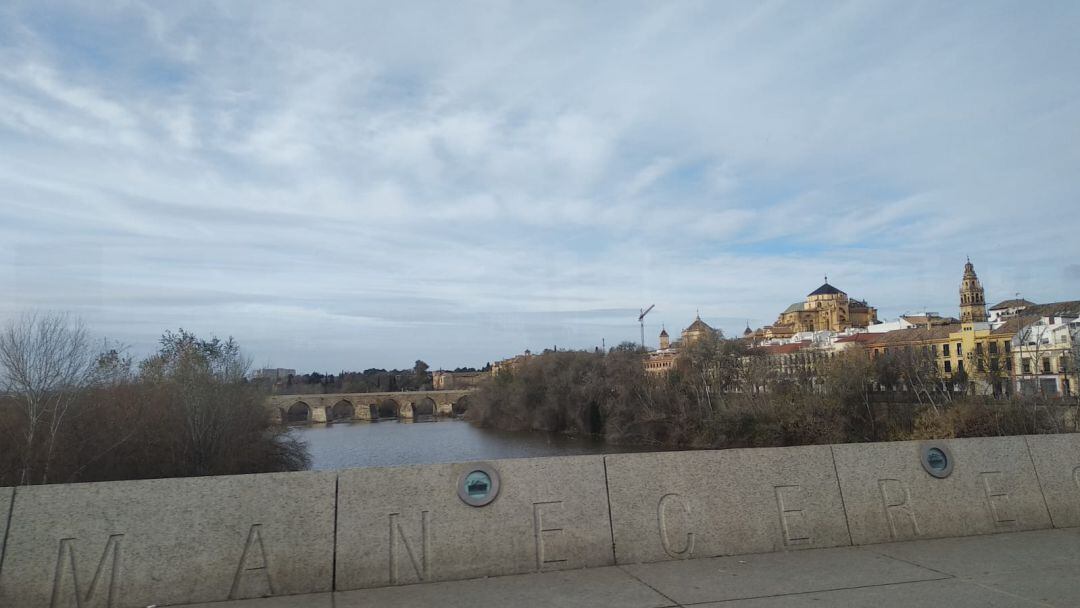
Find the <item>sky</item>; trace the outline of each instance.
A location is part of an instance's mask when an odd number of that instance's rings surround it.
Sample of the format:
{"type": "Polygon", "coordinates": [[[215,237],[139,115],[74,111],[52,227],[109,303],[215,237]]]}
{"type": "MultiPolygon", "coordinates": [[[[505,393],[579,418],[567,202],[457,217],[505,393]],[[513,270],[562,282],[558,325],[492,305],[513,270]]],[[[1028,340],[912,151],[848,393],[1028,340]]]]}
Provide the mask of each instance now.
{"type": "Polygon", "coordinates": [[[1072,2],[427,2],[15,2],[0,3],[0,322],[32,310],[67,311],[82,318],[96,334],[127,345],[136,357],[153,351],[162,332],[182,327],[203,336],[234,336],[256,365],[326,371],[411,367],[420,358],[436,369],[477,366],[531,349],[592,347],[639,340],[638,310],[656,304],[646,319],[646,343],[654,346],[661,325],[677,332],[699,315],[729,335],[769,323],[825,280],[878,308],[881,319],[927,310],[956,316],[963,263],[970,256],[992,302],[1020,295],[1038,302],[1080,298],[1080,3],[1072,2]]]}

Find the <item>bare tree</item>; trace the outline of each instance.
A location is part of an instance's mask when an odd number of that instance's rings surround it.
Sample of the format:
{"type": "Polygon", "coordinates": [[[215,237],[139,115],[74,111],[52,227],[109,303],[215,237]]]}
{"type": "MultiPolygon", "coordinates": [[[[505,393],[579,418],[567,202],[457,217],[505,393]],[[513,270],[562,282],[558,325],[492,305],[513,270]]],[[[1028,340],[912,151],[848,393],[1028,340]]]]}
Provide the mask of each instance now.
{"type": "Polygon", "coordinates": [[[8,396],[7,403],[16,409],[23,423],[22,428],[15,432],[21,446],[21,461],[18,479],[20,484],[47,483],[56,438],[71,409],[85,390],[95,384],[101,375],[101,357],[82,321],[63,313],[28,313],[10,322],[0,333],[0,390],[8,396]]]}

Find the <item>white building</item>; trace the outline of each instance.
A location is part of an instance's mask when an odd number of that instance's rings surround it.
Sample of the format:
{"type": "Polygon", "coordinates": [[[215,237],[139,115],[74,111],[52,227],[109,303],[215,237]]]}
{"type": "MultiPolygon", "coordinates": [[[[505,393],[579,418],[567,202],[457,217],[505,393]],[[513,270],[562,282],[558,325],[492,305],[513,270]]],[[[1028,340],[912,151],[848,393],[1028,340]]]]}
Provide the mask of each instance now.
{"type": "Polygon", "coordinates": [[[1045,316],[1021,329],[1012,339],[1011,347],[1017,392],[1021,394],[1041,394],[1051,396],[1066,396],[1077,395],[1079,386],[1076,363],[1076,358],[1080,344],[1080,319],[1074,316],[1045,316]]]}

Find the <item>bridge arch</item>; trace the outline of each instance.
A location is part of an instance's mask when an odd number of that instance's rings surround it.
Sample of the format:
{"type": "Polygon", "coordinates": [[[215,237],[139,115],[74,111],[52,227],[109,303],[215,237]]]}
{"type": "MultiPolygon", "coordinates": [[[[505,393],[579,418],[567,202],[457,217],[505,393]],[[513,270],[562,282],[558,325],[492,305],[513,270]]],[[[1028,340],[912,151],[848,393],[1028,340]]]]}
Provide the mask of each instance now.
{"type": "Polygon", "coordinates": [[[308,404],[302,401],[298,401],[287,408],[285,412],[285,422],[311,422],[312,409],[308,404]]]}
{"type": "Polygon", "coordinates": [[[345,399],[343,399],[334,404],[330,411],[330,419],[336,421],[345,421],[355,419],[355,408],[351,402],[345,399]]]}
{"type": "Polygon", "coordinates": [[[469,396],[463,395],[452,403],[452,412],[454,416],[460,416],[465,414],[470,405],[468,397],[469,396]]]}
{"type": "Polygon", "coordinates": [[[391,398],[384,398],[377,404],[378,412],[378,416],[380,419],[387,418],[395,418],[399,417],[401,406],[397,401],[391,398]]]}
{"type": "Polygon", "coordinates": [[[416,401],[413,406],[413,415],[414,419],[424,416],[434,417],[436,413],[437,409],[435,401],[429,397],[424,397],[416,401]]]}

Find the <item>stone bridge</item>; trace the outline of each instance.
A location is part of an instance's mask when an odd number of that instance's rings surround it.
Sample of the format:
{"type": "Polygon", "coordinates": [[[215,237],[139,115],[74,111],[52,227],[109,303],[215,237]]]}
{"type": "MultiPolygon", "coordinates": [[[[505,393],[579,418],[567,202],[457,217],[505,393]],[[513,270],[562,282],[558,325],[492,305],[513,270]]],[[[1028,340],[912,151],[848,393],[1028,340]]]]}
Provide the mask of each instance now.
{"type": "Polygon", "coordinates": [[[315,422],[322,423],[334,421],[357,420],[375,421],[382,419],[415,419],[425,416],[449,416],[463,414],[468,407],[468,395],[472,389],[460,390],[401,392],[277,395],[269,397],[267,402],[282,422],[315,422]]]}

